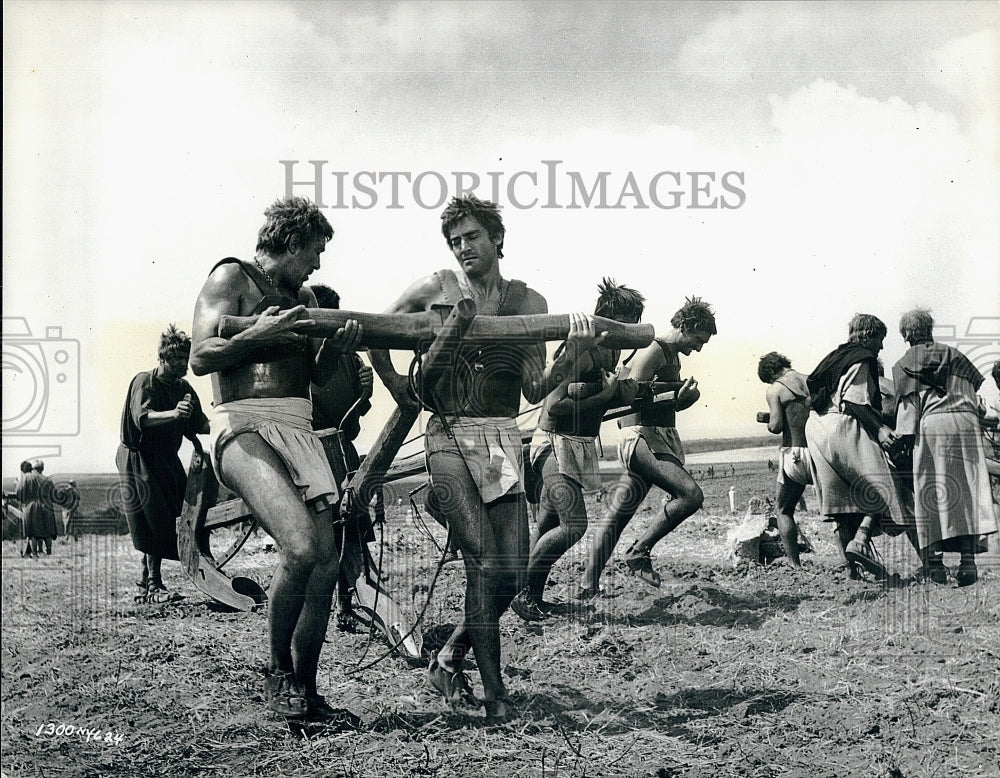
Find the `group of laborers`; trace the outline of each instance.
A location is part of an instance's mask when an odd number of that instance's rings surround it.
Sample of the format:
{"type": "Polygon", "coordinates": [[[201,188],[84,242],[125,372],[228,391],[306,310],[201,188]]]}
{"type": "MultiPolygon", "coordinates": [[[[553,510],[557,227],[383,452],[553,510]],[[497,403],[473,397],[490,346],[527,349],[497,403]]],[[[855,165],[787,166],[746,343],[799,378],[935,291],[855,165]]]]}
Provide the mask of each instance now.
{"type": "Polygon", "coordinates": [[[858,314],[849,323],[848,340],[824,357],[808,377],[792,369],[790,360],[775,351],[762,356],[757,374],[767,386],[768,413],[762,417],[771,432],[783,434],[778,467],[777,509],[779,529],[790,561],[798,565],[794,509],[808,483],[816,485],[821,513],[836,523],[837,535],[852,577],[858,577],[862,568],[880,579],[889,575],[870,540],[875,534],[906,535],[921,558],[923,577],[938,584],[947,583],[949,574],[943,560],[944,551],[961,554],[953,577],[959,586],[972,585],[979,578],[974,556],[981,538],[997,531],[981,421],[985,409],[977,394],[985,376],[956,348],[933,340],[934,321],[927,309],[917,308],[902,314],[898,330],[909,348],[893,368],[891,381],[883,375],[878,358],[888,329],[876,315],[858,314]]]}
{"type": "MultiPolygon", "coordinates": [[[[716,332],[714,312],[705,301],[693,296],[671,317],[669,330],[633,356],[626,371],[619,367],[620,352],[606,347],[591,315],[572,313],[565,343],[547,361],[545,343],[523,339],[461,345],[434,391],[434,409],[424,436],[430,507],[445,523],[466,570],[464,617],[430,663],[427,680],[456,710],[484,712],[491,721],[507,719],[513,709],[501,674],[499,618],[509,607],[527,621],[547,616],[542,594],[553,564],[582,536],[588,525],[583,493],[599,486],[595,441],[605,410],[639,400],[642,392],[671,392],[671,402],[639,402],[624,420],[620,456],[625,472],[611,491],[577,595],[584,599],[598,594],[601,574],[618,540],[653,485],[672,497],[622,556],[628,570],[653,587],[661,582],[650,557],[654,545],[702,506],[703,493],[687,470],[674,416],[700,399],[697,380],[681,377],[680,358],[700,350],[716,332]],[[539,444],[530,453],[531,466],[541,481],[538,532],[530,539],[521,433],[516,423],[522,399],[543,405],[539,444]],[[463,669],[469,652],[474,652],[483,688],[478,697],[463,669]]],[[[362,325],[350,318],[330,336],[320,339],[306,309],[329,305],[307,283],[334,231],[318,207],[304,198],[288,197],[268,207],[251,261],[228,257],[212,267],[196,302],[191,340],[172,329],[164,334],[158,369],[136,377],[125,408],[119,464],[137,499],[128,507],[136,548],[148,555],[140,584],[161,591],[157,558],[169,556],[171,538],[162,545],[140,526],[168,517],[171,530],[180,505],[168,504],[156,519],[151,479],[177,486],[176,453],[182,439],[209,431],[196,394],[183,379],[188,363],[196,375],[212,374],[217,426],[213,431],[211,459],[220,481],[239,495],[280,550],[269,592],[269,665],[263,684],[269,709],[292,718],[341,715],[318,693],[316,673],[339,577],[342,609],[349,609],[350,575],[344,575],[345,528],[338,508],[342,491],[315,429],[333,425],[348,431],[367,407],[373,375],[353,354],[362,346],[362,325]],[[225,316],[251,317],[246,328],[224,337],[219,328],[225,316]]],[[[411,284],[386,312],[390,314],[418,313],[471,298],[481,316],[517,316],[548,313],[544,296],[500,272],[505,230],[497,205],[470,196],[453,198],[441,216],[442,233],[459,267],[440,270],[411,284]]],[[[639,292],[604,279],[594,314],[627,323],[639,322],[645,301],[639,292]]],[[[369,349],[372,367],[400,407],[416,406],[411,375],[398,372],[388,350],[369,349]]],[[[842,407],[848,387],[867,386],[867,373],[833,385],[823,413],[842,407]]],[[[805,451],[804,438],[789,433],[787,444],[805,451]]],[[[868,368],[860,358],[832,369],[868,368]]],[[[880,340],[866,323],[858,336],[880,340]]]]}

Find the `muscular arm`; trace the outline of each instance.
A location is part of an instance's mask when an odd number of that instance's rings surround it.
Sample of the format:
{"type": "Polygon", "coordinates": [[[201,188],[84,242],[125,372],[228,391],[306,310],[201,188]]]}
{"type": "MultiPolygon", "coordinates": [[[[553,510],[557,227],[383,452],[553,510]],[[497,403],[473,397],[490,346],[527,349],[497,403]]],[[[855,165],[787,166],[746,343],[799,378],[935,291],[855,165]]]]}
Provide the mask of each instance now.
{"type": "MultiPolygon", "coordinates": [[[[573,382],[573,377],[570,377],[560,383],[546,398],[549,413],[556,416],[568,415],[576,412],[589,410],[595,407],[603,405],[609,401],[614,394],[616,386],[612,386],[610,390],[606,382],[602,390],[594,395],[583,399],[576,399],[569,396],[568,390],[569,384],[573,382]]],[[[574,372],[577,376],[588,372],[594,368],[593,352],[587,352],[578,361],[574,372]]]]}
{"type": "Polygon", "coordinates": [[[196,375],[203,375],[221,370],[238,363],[259,347],[290,344],[305,348],[309,347],[304,332],[316,325],[312,319],[298,319],[306,307],[301,305],[279,312],[276,305],[267,309],[250,328],[228,339],[217,336],[219,321],[223,315],[240,315],[247,312],[241,310],[241,303],[245,295],[250,294],[249,282],[236,265],[221,265],[206,280],[196,303],[192,333],[191,370],[196,375]]]}
{"type": "Polygon", "coordinates": [[[781,386],[772,383],[768,388],[766,394],[766,398],[769,409],[769,420],[767,425],[768,431],[774,434],[781,434],[784,430],[784,407],[782,401],[782,397],[781,386]]]}
{"type": "MultiPolygon", "coordinates": [[[[440,285],[433,275],[419,279],[412,284],[403,293],[384,313],[391,314],[423,312],[430,309],[431,305],[439,300],[441,293],[440,285]]],[[[412,405],[413,401],[408,392],[408,378],[399,374],[392,363],[389,350],[385,349],[370,349],[367,355],[372,367],[398,404],[403,405],[412,405]]]]}
{"type": "MultiPolygon", "coordinates": [[[[545,343],[533,343],[522,349],[522,394],[529,403],[538,403],[563,382],[574,381],[581,371],[576,364],[592,347],[600,343],[604,336],[594,337],[592,319],[583,314],[574,314],[571,318],[571,325],[566,347],[559,356],[549,364],[545,365],[545,343]]],[[[533,290],[528,289],[520,311],[520,315],[543,314],[548,312],[546,299],[533,290]]]]}

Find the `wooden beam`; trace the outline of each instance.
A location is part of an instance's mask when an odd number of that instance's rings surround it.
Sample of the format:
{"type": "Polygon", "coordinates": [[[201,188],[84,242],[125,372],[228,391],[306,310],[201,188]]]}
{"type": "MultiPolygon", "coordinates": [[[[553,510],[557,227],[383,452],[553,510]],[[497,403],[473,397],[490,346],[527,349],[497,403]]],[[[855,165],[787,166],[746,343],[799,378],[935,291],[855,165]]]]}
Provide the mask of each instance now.
{"type": "MultiPolygon", "coordinates": [[[[317,337],[330,337],[351,318],[362,325],[362,345],[367,348],[421,350],[430,346],[445,323],[442,310],[405,314],[377,314],[331,309],[307,309],[303,316],[317,322],[310,334],[317,337]]],[[[477,316],[463,338],[463,342],[540,342],[565,340],[569,335],[570,318],[569,314],[534,314],[517,316],[477,316]]],[[[648,346],[656,335],[651,324],[627,324],[595,315],[596,332],[607,334],[602,344],[610,348],[638,348],[648,346]]],[[[252,326],[257,317],[226,316],[220,318],[219,337],[230,338],[252,326]]]]}

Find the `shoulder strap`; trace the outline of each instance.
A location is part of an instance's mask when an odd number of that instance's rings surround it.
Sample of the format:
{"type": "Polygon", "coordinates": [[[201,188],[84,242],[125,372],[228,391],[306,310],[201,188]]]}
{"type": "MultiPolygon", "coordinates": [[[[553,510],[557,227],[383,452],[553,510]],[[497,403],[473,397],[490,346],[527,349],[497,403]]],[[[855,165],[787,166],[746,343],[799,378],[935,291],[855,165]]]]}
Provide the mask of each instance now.
{"type": "Polygon", "coordinates": [[[441,269],[434,273],[444,294],[446,304],[454,306],[461,299],[465,297],[460,288],[455,272],[450,269],[441,269]]]}
{"type": "Polygon", "coordinates": [[[509,282],[507,293],[497,314],[501,316],[519,314],[522,302],[527,289],[526,285],[523,281],[511,279],[509,282]]]}
{"type": "Polygon", "coordinates": [[[776,379],[776,383],[778,383],[790,391],[795,398],[805,398],[809,396],[807,393],[788,385],[782,378],[776,379]]]}
{"type": "Polygon", "coordinates": [[[212,268],[209,274],[215,271],[218,267],[228,264],[237,264],[245,275],[257,286],[262,295],[267,296],[271,289],[266,280],[257,268],[250,265],[235,257],[226,257],[215,264],[212,268]]]}

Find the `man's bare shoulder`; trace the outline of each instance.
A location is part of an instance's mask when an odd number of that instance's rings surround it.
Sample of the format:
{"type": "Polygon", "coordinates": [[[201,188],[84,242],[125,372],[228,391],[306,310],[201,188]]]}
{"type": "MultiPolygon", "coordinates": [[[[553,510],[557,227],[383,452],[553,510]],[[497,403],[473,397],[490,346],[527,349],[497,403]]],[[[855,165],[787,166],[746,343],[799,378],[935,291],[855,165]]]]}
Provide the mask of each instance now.
{"type": "Polygon", "coordinates": [[[238,262],[228,262],[217,266],[211,271],[204,284],[202,294],[240,294],[249,286],[250,280],[238,262]]]}
{"type": "Polygon", "coordinates": [[[418,312],[428,310],[433,305],[445,302],[443,289],[437,276],[433,274],[419,278],[408,286],[387,312],[392,313],[401,313],[418,312]]]}
{"type": "Polygon", "coordinates": [[[789,382],[800,394],[804,393],[808,396],[809,392],[808,388],[807,377],[795,370],[789,369],[786,372],[784,377],[790,379],[789,382]]]}

